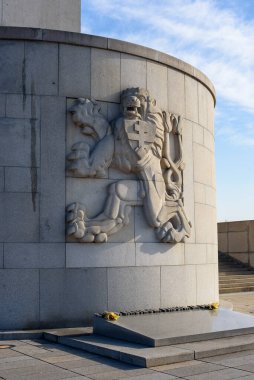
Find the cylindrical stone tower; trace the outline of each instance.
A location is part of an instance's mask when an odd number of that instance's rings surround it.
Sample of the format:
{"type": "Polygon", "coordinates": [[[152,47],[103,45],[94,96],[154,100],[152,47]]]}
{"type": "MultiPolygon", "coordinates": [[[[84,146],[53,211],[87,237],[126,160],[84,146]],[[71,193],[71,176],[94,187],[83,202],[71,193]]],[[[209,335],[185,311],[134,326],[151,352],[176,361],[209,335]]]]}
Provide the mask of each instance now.
{"type": "MultiPolygon", "coordinates": [[[[0,300],[1,307],[0,329],[13,329],[47,327],[74,326],[91,323],[93,312],[131,310],[176,306],[208,304],[218,300],[217,236],[214,149],[214,116],[215,94],[212,83],[198,70],[181,60],[148,48],[116,40],[88,35],[38,29],[1,27],[0,34],[0,223],[0,300]],[[97,234],[95,216],[102,213],[112,226],[106,242],[94,243],[91,235],[97,234]],[[137,153],[138,158],[129,170],[123,170],[124,164],[115,164],[120,144],[137,153]],[[65,209],[73,204],[76,212],[70,218],[73,228],[83,228],[83,234],[66,236],[65,209]],[[90,104],[92,121],[87,122],[87,116],[82,109],[75,119],[68,110],[75,105],[90,104]],[[160,198],[162,193],[161,186],[170,188],[157,216],[156,190],[160,198]],[[171,235],[180,231],[186,221],[191,222],[191,232],[176,240],[171,235]],[[148,151],[154,163],[143,171],[136,169],[148,151]],[[125,112],[136,112],[138,121],[134,123],[126,122],[125,112]],[[117,202],[128,209],[129,224],[116,206],[117,202]],[[133,88],[124,112],[123,90],[133,88]],[[80,164],[78,171],[65,172],[71,160],[80,164]],[[167,243],[163,241],[160,234],[173,229],[167,243]],[[105,159],[103,170],[97,170],[95,160],[105,159]],[[151,112],[146,119],[140,113],[146,106],[151,112]],[[165,152],[165,142],[170,135],[168,146],[171,154],[165,152]],[[120,229],[116,226],[123,220],[127,223],[120,229]],[[152,121],[153,115],[161,119],[159,123],[152,121]],[[123,144],[121,131],[127,135],[123,144]],[[88,237],[82,240],[85,228],[88,237]],[[102,121],[97,127],[94,119],[102,121]],[[86,214],[78,213],[79,206],[86,214]],[[79,117],[85,120],[81,126],[79,117]],[[109,144],[97,145],[109,140],[109,144]],[[138,88],[143,90],[136,94],[138,88]]],[[[99,217],[99,230],[106,234],[99,217]]]]}

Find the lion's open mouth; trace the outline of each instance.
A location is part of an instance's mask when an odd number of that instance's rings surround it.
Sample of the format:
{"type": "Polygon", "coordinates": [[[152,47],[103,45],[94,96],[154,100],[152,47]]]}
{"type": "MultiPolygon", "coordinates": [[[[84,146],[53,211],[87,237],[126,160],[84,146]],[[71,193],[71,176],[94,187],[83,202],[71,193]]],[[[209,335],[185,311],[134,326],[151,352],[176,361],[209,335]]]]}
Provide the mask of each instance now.
{"type": "Polygon", "coordinates": [[[125,116],[133,118],[134,117],[142,118],[141,117],[141,107],[133,106],[128,106],[124,108],[124,112],[125,116]]]}

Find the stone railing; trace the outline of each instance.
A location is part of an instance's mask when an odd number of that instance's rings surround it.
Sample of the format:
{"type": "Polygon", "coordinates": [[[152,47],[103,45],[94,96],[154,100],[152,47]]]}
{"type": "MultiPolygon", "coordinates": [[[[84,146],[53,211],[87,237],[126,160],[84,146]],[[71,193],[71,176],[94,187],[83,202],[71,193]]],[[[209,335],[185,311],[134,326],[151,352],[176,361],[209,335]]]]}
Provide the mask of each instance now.
{"type": "Polygon", "coordinates": [[[239,221],[218,223],[218,246],[219,252],[226,253],[232,257],[250,266],[254,267],[254,220],[249,220],[245,221],[239,221]]]}

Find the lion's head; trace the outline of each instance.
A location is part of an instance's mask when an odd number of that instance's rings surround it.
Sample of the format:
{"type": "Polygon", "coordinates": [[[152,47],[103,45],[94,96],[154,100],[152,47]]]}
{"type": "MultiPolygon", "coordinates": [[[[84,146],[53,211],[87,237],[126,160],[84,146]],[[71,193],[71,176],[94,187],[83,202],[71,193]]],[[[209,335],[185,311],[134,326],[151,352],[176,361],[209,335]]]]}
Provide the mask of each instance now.
{"type": "Polygon", "coordinates": [[[107,121],[104,116],[100,112],[100,107],[98,103],[94,100],[86,98],[78,98],[69,109],[68,111],[71,115],[74,123],[77,127],[81,128],[81,132],[86,135],[88,135],[100,140],[106,135],[110,127],[107,121]]]}
{"type": "Polygon", "coordinates": [[[160,110],[156,107],[156,100],[152,98],[147,90],[138,87],[136,88],[128,88],[122,92],[121,97],[121,101],[123,116],[128,119],[140,119],[145,120],[148,113],[155,113],[160,110]]]}

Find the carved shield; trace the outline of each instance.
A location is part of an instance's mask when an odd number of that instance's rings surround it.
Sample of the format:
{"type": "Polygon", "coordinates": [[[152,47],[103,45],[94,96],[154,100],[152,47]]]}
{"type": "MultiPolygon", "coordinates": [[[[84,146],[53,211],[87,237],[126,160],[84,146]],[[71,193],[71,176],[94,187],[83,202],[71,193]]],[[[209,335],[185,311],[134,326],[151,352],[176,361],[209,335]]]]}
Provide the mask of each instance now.
{"type": "Polygon", "coordinates": [[[139,158],[143,158],[147,153],[150,149],[155,140],[156,130],[156,125],[145,121],[139,120],[132,120],[124,119],[124,125],[125,131],[127,135],[129,144],[131,148],[135,151],[139,158]]]}

